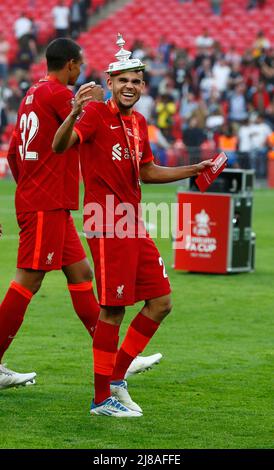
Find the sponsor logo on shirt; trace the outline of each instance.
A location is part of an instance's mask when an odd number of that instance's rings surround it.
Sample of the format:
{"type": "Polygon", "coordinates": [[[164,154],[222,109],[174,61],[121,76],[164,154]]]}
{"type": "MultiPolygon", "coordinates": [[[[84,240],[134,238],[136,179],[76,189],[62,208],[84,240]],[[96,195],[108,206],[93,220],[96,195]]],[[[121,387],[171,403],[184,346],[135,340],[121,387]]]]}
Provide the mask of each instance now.
{"type": "MultiPolygon", "coordinates": [[[[120,143],[116,143],[112,148],[112,160],[116,160],[121,161],[122,159],[123,158],[127,160],[128,159],[131,157],[129,149],[126,146],[123,150],[120,143]]],[[[139,158],[141,161],[143,154],[143,152],[139,152],[139,158]]],[[[133,149],[133,158],[135,158],[135,152],[133,149]]]]}
{"type": "Polygon", "coordinates": [[[117,160],[121,161],[122,153],[122,148],[120,144],[119,143],[115,144],[112,148],[112,160],[117,160]]]}
{"type": "Polygon", "coordinates": [[[114,130],[115,129],[122,127],[120,126],[116,126],[110,125],[110,129],[114,130]]]}

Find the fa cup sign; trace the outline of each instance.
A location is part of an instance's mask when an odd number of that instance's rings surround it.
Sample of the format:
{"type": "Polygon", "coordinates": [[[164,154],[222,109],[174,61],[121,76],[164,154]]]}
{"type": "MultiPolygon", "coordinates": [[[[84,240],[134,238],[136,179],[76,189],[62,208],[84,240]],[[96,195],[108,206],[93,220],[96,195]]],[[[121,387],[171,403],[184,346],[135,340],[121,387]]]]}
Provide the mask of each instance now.
{"type": "Polygon", "coordinates": [[[185,243],[181,246],[177,245],[178,249],[175,249],[175,261],[174,265],[175,269],[180,269],[197,272],[214,272],[219,273],[226,272],[227,261],[228,233],[228,224],[230,205],[229,196],[223,195],[213,196],[210,194],[205,194],[184,192],[178,194],[178,204],[179,206],[177,224],[178,233],[184,233],[183,220],[181,208],[183,208],[183,204],[187,203],[191,206],[190,218],[186,226],[191,227],[185,237],[185,243]]]}

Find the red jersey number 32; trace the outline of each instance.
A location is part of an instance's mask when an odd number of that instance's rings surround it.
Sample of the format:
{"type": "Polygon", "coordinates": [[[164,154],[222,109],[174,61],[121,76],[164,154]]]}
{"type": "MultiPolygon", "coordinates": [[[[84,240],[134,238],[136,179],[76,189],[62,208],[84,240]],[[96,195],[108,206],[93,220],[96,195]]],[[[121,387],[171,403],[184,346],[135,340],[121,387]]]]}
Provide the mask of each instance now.
{"type": "Polygon", "coordinates": [[[39,121],[38,117],[35,112],[31,111],[29,114],[23,113],[20,120],[20,129],[21,133],[22,145],[19,145],[19,149],[20,155],[22,160],[38,160],[38,153],[34,151],[29,151],[28,149],[30,144],[38,133],[39,125],[39,121]]]}

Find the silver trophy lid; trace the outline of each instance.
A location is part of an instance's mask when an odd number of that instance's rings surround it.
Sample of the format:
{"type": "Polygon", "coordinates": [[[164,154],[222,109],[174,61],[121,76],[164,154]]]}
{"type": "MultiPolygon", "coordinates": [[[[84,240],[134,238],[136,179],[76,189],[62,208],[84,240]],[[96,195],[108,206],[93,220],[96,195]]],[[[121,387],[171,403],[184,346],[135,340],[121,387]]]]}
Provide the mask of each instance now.
{"type": "Polygon", "coordinates": [[[105,71],[111,75],[115,75],[127,71],[139,71],[144,70],[145,64],[138,59],[130,59],[131,51],[124,50],[125,41],[120,33],[118,33],[117,38],[116,44],[121,48],[114,56],[119,60],[116,62],[110,63],[108,68],[109,69],[105,71]]]}

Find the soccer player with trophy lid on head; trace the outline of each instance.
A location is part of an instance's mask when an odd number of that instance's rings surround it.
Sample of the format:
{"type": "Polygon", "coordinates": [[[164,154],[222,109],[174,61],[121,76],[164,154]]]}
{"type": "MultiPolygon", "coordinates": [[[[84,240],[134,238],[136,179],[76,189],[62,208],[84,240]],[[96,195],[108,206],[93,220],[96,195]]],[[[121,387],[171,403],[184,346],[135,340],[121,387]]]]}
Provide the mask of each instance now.
{"type": "MultiPolygon", "coordinates": [[[[46,273],[52,270],[62,269],[66,277],[74,309],[91,336],[93,337],[100,309],[92,287],[92,271],[76,230],[69,210],[78,210],[79,176],[79,155],[77,146],[58,156],[52,150],[52,140],[59,126],[72,110],[73,95],[66,85],[75,85],[80,72],[80,68],[83,61],[81,47],[68,38],[60,38],[51,42],[47,48],[46,53],[48,72],[47,76],[31,87],[20,105],[16,127],[8,153],[8,160],[17,186],[15,204],[20,233],[16,275],[0,306],[0,389],[31,383],[35,382],[36,372],[23,374],[10,370],[1,363],[2,358],[22,324],[26,310],[33,296],[39,289],[46,273]]],[[[131,363],[126,375],[131,375],[149,368],[161,359],[162,355],[158,353],[147,357],[139,357],[131,363]]],[[[103,89],[91,82],[82,86],[79,92],[85,94],[85,100],[103,100],[103,89]]],[[[0,238],[3,231],[0,226],[0,238]]]]}
{"type": "Polygon", "coordinates": [[[91,405],[90,414],[118,417],[142,417],[142,408],[132,400],[129,394],[125,377],[128,366],[136,356],[144,350],[163,320],[171,310],[170,286],[163,261],[153,241],[145,230],[140,214],[139,207],[141,200],[140,180],[146,183],[166,183],[197,175],[213,163],[208,161],[185,167],[168,168],[155,165],[149,143],[147,127],[144,117],[133,109],[134,105],[139,99],[144,86],[143,73],[145,66],[139,59],[130,59],[131,52],[125,50],[122,36],[118,35],[117,45],[121,48],[116,55],[117,61],[110,64],[107,70],[107,85],[113,96],[107,103],[91,102],[84,107],[85,99],[84,91],[77,94],[72,111],[58,130],[53,141],[53,149],[57,152],[64,152],[78,142],[86,143],[86,153],[81,163],[85,187],[85,229],[94,262],[99,299],[101,309],[94,336],[93,346],[95,395],[91,405]],[[133,320],[118,351],[119,329],[125,313],[125,307],[142,300],[144,304],[141,310],[133,320]],[[103,215],[94,219],[96,228],[90,223],[90,209],[93,203],[100,207],[103,215]],[[123,234],[122,211],[130,207],[131,211],[127,223],[127,237],[123,234]]]}

